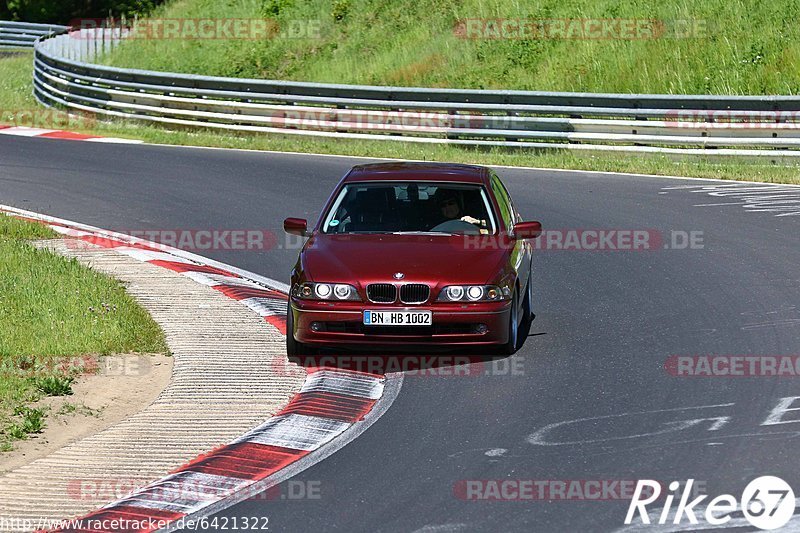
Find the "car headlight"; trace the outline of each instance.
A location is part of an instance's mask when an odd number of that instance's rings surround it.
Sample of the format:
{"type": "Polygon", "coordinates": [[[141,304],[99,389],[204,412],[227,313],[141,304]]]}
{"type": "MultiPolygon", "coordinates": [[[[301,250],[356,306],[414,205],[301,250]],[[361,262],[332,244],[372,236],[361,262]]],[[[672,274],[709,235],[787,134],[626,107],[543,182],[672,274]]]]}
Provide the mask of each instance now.
{"type": "Polygon", "coordinates": [[[321,299],[327,299],[331,294],[332,290],[330,284],[320,283],[315,285],[314,290],[316,296],[321,299]]]}
{"type": "Polygon", "coordinates": [[[451,302],[462,301],[476,302],[485,301],[499,301],[507,299],[507,294],[511,291],[503,291],[500,287],[492,285],[470,285],[468,286],[454,285],[444,287],[441,291],[437,301],[451,302]]]}
{"type": "Polygon", "coordinates": [[[443,292],[446,298],[451,301],[457,301],[462,299],[464,295],[464,288],[461,286],[448,286],[443,292]]]}
{"type": "Polygon", "coordinates": [[[332,301],[341,300],[360,301],[360,298],[355,287],[347,284],[319,283],[306,282],[295,286],[292,292],[293,296],[300,299],[315,300],[325,300],[332,301]]]}
{"type": "Polygon", "coordinates": [[[481,299],[484,293],[484,288],[480,286],[470,286],[467,290],[467,296],[469,300],[473,301],[477,301],[481,299]]]}

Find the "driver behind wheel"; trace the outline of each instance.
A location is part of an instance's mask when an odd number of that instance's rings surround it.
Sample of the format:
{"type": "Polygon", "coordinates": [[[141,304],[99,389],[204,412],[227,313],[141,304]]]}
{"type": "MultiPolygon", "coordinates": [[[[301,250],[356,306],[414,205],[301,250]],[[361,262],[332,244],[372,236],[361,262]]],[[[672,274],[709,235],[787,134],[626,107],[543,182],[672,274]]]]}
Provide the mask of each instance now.
{"type": "Polygon", "coordinates": [[[459,220],[473,224],[482,227],[486,227],[486,221],[478,219],[469,215],[463,214],[463,200],[457,191],[450,189],[439,189],[435,195],[435,202],[438,209],[436,225],[453,220],[459,220]]]}

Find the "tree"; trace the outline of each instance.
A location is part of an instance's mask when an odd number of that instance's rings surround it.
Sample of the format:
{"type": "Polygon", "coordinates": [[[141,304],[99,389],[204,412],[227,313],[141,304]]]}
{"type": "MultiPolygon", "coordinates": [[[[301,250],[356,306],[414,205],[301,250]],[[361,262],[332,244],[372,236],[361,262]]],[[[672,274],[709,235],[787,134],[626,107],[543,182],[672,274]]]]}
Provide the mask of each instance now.
{"type": "Polygon", "coordinates": [[[145,15],[164,0],[8,0],[4,3],[0,3],[0,19],[8,19],[27,22],[33,22],[67,24],[76,19],[85,18],[99,18],[141,15],[145,15]]]}

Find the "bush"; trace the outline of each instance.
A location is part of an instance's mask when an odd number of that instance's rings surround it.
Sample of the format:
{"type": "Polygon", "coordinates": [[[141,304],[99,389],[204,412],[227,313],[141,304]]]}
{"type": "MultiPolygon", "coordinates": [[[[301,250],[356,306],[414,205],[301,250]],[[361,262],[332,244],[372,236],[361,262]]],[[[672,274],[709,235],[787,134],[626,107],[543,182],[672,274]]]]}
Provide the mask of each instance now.
{"type": "Polygon", "coordinates": [[[284,12],[292,7],[292,0],[262,0],[261,12],[264,17],[273,18],[280,16],[284,12]]]}
{"type": "Polygon", "coordinates": [[[23,407],[17,409],[15,414],[22,417],[22,422],[17,426],[24,434],[39,433],[45,428],[44,420],[45,416],[45,411],[42,409],[23,407]]]}
{"type": "Polygon", "coordinates": [[[27,434],[19,424],[13,424],[9,426],[4,432],[9,439],[16,440],[22,440],[27,438],[27,434]]]}
{"type": "Polygon", "coordinates": [[[9,19],[18,21],[48,23],[67,24],[74,19],[81,18],[102,18],[110,16],[117,17],[123,16],[145,15],[164,0],[97,0],[89,3],[84,0],[9,0],[5,3],[0,3],[0,19],[9,19]]]}
{"type": "Polygon", "coordinates": [[[331,14],[335,22],[340,22],[344,20],[347,16],[350,10],[351,6],[349,0],[334,0],[331,14]]]}
{"type": "Polygon", "coordinates": [[[33,378],[33,384],[39,391],[48,396],[63,396],[72,394],[72,390],[71,385],[74,379],[74,378],[68,376],[54,375],[48,375],[50,376],[38,377],[33,378]]]}

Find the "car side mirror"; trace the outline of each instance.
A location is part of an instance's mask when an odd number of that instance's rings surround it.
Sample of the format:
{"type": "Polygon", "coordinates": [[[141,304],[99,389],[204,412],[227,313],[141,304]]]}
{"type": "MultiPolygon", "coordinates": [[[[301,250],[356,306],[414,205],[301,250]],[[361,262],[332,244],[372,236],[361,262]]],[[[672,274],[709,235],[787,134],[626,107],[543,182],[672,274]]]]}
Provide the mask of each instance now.
{"type": "Polygon", "coordinates": [[[542,232],[542,226],[540,222],[536,221],[528,221],[516,224],[513,230],[514,238],[518,240],[525,239],[534,239],[540,236],[542,232]]]}
{"type": "Polygon", "coordinates": [[[307,236],[307,220],[298,218],[286,218],[284,221],[284,230],[287,234],[291,234],[301,236],[307,236]]]}

